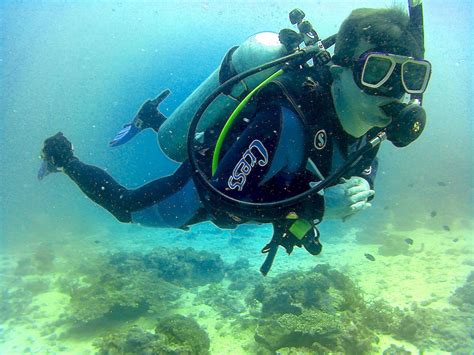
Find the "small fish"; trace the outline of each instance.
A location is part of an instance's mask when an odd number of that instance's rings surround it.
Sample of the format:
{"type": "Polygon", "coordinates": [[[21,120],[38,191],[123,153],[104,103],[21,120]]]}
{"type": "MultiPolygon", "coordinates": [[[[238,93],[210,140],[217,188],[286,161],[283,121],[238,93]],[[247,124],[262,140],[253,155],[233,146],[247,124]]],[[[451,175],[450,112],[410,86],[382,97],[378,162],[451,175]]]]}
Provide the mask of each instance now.
{"type": "Polygon", "coordinates": [[[443,182],[444,181],[440,181],[436,184],[439,184],[437,185],[443,187],[447,186],[447,183],[443,182]]]}
{"type": "Polygon", "coordinates": [[[372,255],[368,253],[365,253],[364,255],[367,259],[371,261],[375,261],[375,257],[372,255]]]}
{"type": "Polygon", "coordinates": [[[409,183],[411,184],[406,185],[411,188],[414,187],[414,183],[409,183]]]}
{"type": "Polygon", "coordinates": [[[414,242],[413,239],[409,238],[404,239],[405,242],[410,245],[413,245],[414,242]]]}
{"type": "Polygon", "coordinates": [[[385,206],[384,209],[384,210],[388,210],[389,208],[389,206],[385,206]]]}
{"type": "Polygon", "coordinates": [[[449,226],[447,225],[443,225],[443,229],[446,231],[450,231],[451,230],[449,226]]]}
{"type": "Polygon", "coordinates": [[[94,240],[94,243],[99,244],[101,242],[98,240],[94,240]]]}
{"type": "Polygon", "coordinates": [[[453,242],[458,242],[459,240],[459,238],[455,238],[454,237],[453,242]]]}
{"type": "Polygon", "coordinates": [[[431,217],[435,217],[437,215],[437,211],[435,211],[433,210],[430,214],[431,217]]]}

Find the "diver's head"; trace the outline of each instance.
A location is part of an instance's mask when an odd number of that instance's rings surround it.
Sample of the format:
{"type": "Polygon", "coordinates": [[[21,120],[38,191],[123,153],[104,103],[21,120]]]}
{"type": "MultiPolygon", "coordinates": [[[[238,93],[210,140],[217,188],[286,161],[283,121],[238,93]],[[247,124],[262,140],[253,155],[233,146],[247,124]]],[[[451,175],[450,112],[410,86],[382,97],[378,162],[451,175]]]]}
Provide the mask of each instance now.
{"type": "Polygon", "coordinates": [[[355,137],[360,137],[373,127],[385,127],[392,121],[392,117],[382,108],[388,104],[401,102],[407,93],[412,94],[421,94],[426,88],[431,70],[429,62],[422,60],[423,54],[423,48],[411,30],[409,16],[401,9],[396,7],[385,9],[360,9],[354,10],[341,26],[337,36],[335,51],[332,58],[333,64],[330,68],[334,80],[331,89],[337,114],[344,129],[347,133],[355,137]]]}

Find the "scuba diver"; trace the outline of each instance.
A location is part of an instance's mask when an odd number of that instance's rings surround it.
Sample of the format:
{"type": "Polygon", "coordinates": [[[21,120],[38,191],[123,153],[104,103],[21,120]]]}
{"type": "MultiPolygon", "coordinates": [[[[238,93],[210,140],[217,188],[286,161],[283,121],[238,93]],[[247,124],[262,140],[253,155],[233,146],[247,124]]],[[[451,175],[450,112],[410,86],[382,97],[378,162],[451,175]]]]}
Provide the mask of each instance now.
{"type": "Polygon", "coordinates": [[[198,222],[210,221],[222,228],[233,228],[246,222],[272,223],[274,228],[273,239],[261,250],[268,255],[260,271],[266,276],[280,245],[290,254],[295,246],[303,247],[313,255],[319,254],[322,248],[316,226],[324,219],[344,219],[371,206],[370,202],[374,195],[374,180],[377,169],[377,153],[381,142],[386,138],[398,147],[404,147],[419,137],[425,125],[426,115],[420,104],[431,74],[431,64],[425,60],[421,2],[409,1],[409,16],[400,8],[354,10],[343,23],[337,34],[322,41],[302,10],[296,9],[290,13],[290,20],[299,30],[283,29],[279,34],[261,33],[252,37],[240,46],[231,48],[224,58],[220,67],[167,118],[158,110],[158,106],[171,92],[165,89],[156,99],[146,101],[130,124],[125,125],[109,145],[114,146],[124,144],[144,129],[150,128],[157,132],[161,148],[168,157],[182,163],[172,175],[158,179],[132,190],[121,185],[102,169],[83,163],[73,153],[72,145],[61,132],[45,140],[42,150],[43,163],[39,173],[39,179],[51,172],[61,171],[71,178],[88,197],[114,215],[119,221],[157,227],[186,228],[198,222]],[[333,56],[326,50],[335,43],[333,56]]]}

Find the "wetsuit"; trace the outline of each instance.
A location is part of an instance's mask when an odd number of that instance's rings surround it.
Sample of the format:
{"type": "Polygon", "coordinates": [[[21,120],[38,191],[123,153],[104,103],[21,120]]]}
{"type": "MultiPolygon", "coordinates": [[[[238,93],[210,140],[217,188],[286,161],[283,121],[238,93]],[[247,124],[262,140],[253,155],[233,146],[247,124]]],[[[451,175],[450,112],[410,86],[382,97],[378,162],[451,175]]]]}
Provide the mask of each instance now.
{"type": "MultiPolygon", "coordinates": [[[[197,220],[205,219],[204,206],[200,201],[192,179],[189,165],[186,161],[179,167],[173,175],[158,179],[133,190],[129,190],[117,183],[113,178],[100,168],[83,163],[76,159],[65,167],[65,172],[81,189],[87,196],[113,214],[119,221],[138,223],[145,225],[159,227],[181,227],[187,225],[192,219],[197,220]]],[[[271,179],[281,185],[281,191],[286,191],[285,186],[291,182],[293,173],[300,169],[303,163],[303,145],[297,144],[303,135],[303,127],[293,112],[286,108],[275,108],[257,116],[253,124],[246,130],[237,143],[224,157],[213,180],[214,184],[225,191],[235,165],[241,158],[244,151],[253,140],[259,140],[271,150],[272,156],[269,164],[250,174],[242,190],[231,190],[231,196],[248,200],[262,201],[271,195],[269,191],[257,190],[260,184],[264,185],[271,179]],[[285,112],[281,136],[277,139],[276,129],[271,134],[263,133],[262,127],[270,128],[265,124],[274,120],[281,113],[285,112]]],[[[272,199],[277,197],[271,194],[272,199]]]]}
{"type": "MultiPolygon", "coordinates": [[[[318,87],[321,92],[312,91],[311,95],[330,100],[318,113],[316,118],[313,112],[311,120],[317,122],[316,135],[311,131],[309,135],[299,107],[291,97],[279,97],[258,105],[250,124],[241,132],[221,159],[216,173],[212,179],[212,184],[228,195],[240,200],[255,202],[269,202],[284,199],[307,190],[311,183],[319,181],[342,164],[348,155],[366,141],[367,137],[356,139],[349,137],[342,129],[336,116],[329,91],[330,83],[326,77],[318,87]]],[[[171,227],[180,228],[211,218],[205,205],[201,202],[192,177],[192,173],[188,162],[184,162],[173,175],[158,179],[133,190],[129,190],[119,184],[103,170],[83,163],[74,158],[63,170],[75,182],[87,196],[113,214],[118,220],[156,227],[171,227]]],[[[355,168],[348,172],[348,176],[355,175],[364,176],[372,186],[376,168],[376,161],[373,154],[365,159],[355,168]]],[[[321,220],[324,212],[324,201],[322,196],[320,202],[311,207],[314,218],[321,220]]]]}

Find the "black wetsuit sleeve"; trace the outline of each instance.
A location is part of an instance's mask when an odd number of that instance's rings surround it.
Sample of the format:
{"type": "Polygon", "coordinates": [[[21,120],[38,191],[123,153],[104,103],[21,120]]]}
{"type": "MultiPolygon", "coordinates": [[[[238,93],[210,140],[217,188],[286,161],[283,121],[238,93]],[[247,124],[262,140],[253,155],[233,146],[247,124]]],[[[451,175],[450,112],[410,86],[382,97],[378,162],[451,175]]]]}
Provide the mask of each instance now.
{"type": "MultiPolygon", "coordinates": [[[[362,172],[361,177],[362,177],[367,180],[369,184],[371,189],[373,190],[375,185],[375,180],[378,168],[378,159],[379,158],[375,157],[372,162],[370,166],[362,172]]],[[[374,200],[374,196],[368,197],[368,201],[374,200]]]]}
{"type": "Polygon", "coordinates": [[[183,187],[190,178],[190,171],[188,163],[183,163],[172,175],[155,180],[136,189],[130,190],[121,185],[112,177],[106,172],[98,167],[86,164],[75,158],[70,163],[65,166],[64,171],[78,186],[89,198],[110,212],[121,222],[128,223],[132,221],[131,213],[152,205],[173,194],[183,187]]]}
{"type": "Polygon", "coordinates": [[[373,189],[374,188],[375,180],[378,168],[378,158],[374,158],[374,159],[369,167],[362,172],[361,177],[362,177],[368,181],[371,189],[373,189]]]}

